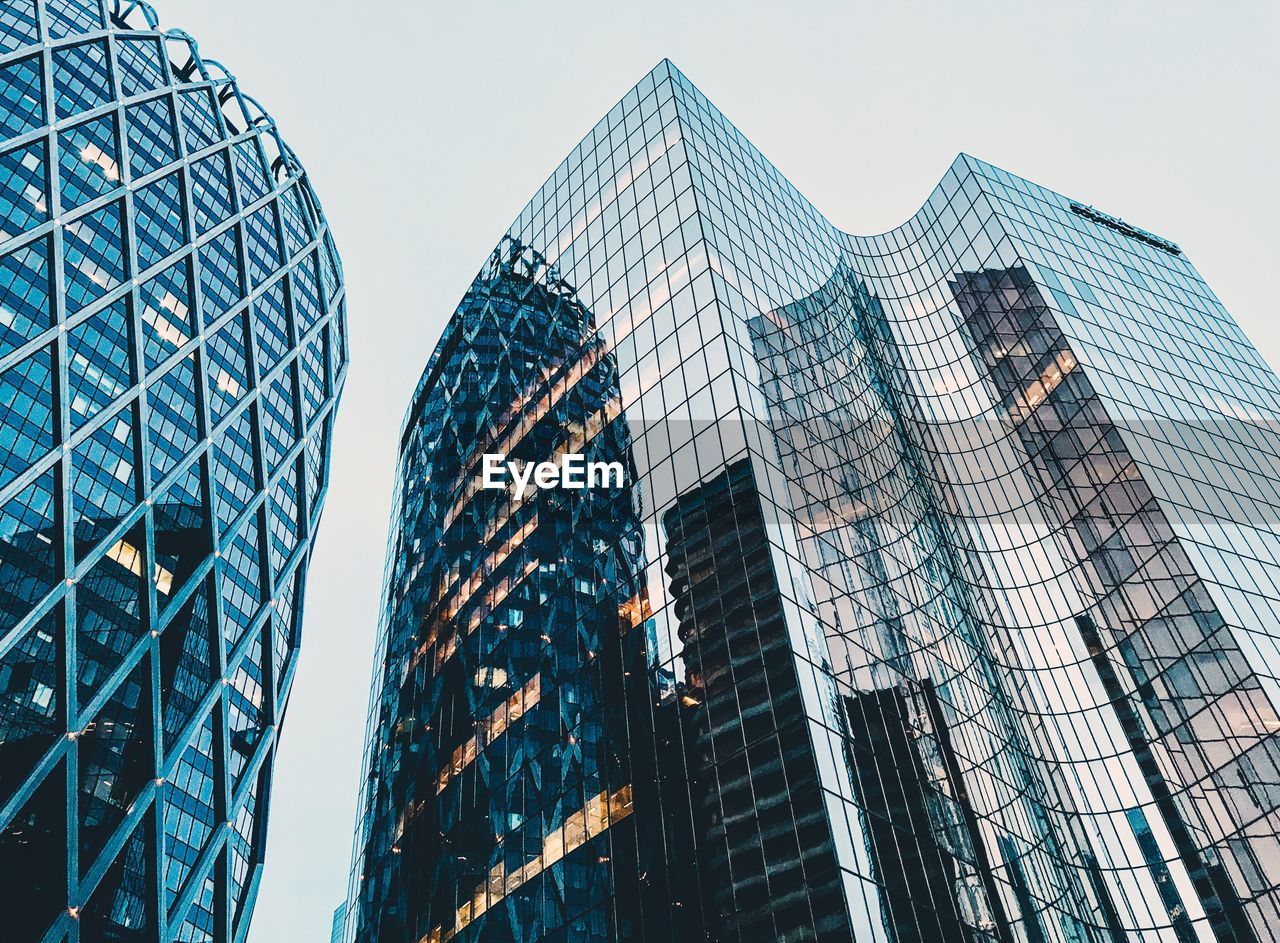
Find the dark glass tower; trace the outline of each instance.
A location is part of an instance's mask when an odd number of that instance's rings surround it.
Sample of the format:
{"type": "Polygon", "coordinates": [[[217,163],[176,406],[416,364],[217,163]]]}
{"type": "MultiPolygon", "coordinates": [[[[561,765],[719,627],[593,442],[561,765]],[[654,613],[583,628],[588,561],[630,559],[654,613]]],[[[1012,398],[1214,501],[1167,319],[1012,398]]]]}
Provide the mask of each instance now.
{"type": "Polygon", "coordinates": [[[1244,943],[1280,939],[1280,695],[1275,674],[1280,606],[1280,383],[1173,243],[962,154],[909,222],[878,237],[849,236],[825,220],[676,69],[664,61],[590,132],[515,221],[450,322],[421,382],[404,426],[346,928],[347,941],[879,941],[883,943],[1244,943]],[[482,488],[483,454],[546,462],[579,451],[625,464],[625,487],[593,490],[482,488]]]}
{"type": "Polygon", "coordinates": [[[341,270],[323,216],[303,170],[267,115],[181,31],[161,32],[149,5],[95,0],[10,0],[0,8],[0,648],[0,935],[7,941],[227,941],[244,939],[258,884],[276,738],[292,678],[307,560],[324,498],[332,416],[346,364],[341,270]]]}

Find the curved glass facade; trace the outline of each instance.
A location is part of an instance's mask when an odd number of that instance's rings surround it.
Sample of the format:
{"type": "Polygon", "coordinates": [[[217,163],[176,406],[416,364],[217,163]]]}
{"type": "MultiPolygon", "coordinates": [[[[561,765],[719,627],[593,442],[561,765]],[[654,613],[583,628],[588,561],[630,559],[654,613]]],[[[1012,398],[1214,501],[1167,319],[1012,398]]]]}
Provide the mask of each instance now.
{"type": "Polygon", "coordinates": [[[276,735],[292,679],[306,565],[326,488],[331,420],[346,362],[341,266],[308,178],[264,111],[182,31],[162,31],[147,4],[92,0],[9,0],[0,11],[0,586],[0,934],[6,941],[218,941],[244,939],[258,884],[276,735]]]}
{"type": "Polygon", "coordinates": [[[404,426],[346,928],[348,941],[732,940],[737,941],[1248,941],[1277,939],[1280,801],[1279,632],[1280,383],[1173,243],[962,154],[910,222],[878,237],[849,236],[823,218],[669,62],[661,63],[588,134],[515,221],[457,310],[423,376],[404,426]],[[578,452],[626,465],[624,489],[483,489],[484,454],[530,463],[578,452]]]}

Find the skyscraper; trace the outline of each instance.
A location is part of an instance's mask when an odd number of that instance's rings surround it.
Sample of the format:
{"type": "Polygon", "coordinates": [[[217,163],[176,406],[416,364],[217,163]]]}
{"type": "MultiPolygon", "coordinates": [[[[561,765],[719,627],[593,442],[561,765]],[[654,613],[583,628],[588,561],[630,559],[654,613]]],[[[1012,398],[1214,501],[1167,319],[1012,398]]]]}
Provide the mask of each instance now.
{"type": "Polygon", "coordinates": [[[670,63],[662,62],[585,137],[512,224],[452,317],[414,395],[403,430],[346,923],[347,941],[1028,941],[1247,941],[1280,939],[1280,696],[1275,675],[1280,607],[1280,383],[1173,242],[962,154],[909,222],[877,237],[850,236],[830,224],[670,63]],[[485,487],[486,454],[524,465],[578,453],[626,467],[623,488],[485,487]]]}
{"type": "Polygon", "coordinates": [[[347,905],[345,901],[336,907],[332,917],[331,926],[331,934],[330,943],[341,943],[344,933],[347,905]]]}
{"type": "Polygon", "coordinates": [[[340,263],[307,176],[265,112],[182,31],[162,31],[147,4],[93,0],[11,0],[0,14],[0,455],[0,875],[0,937],[8,940],[223,941],[244,939],[259,877],[277,732],[292,680],[306,565],[325,494],[331,422],[347,359],[340,263]]]}

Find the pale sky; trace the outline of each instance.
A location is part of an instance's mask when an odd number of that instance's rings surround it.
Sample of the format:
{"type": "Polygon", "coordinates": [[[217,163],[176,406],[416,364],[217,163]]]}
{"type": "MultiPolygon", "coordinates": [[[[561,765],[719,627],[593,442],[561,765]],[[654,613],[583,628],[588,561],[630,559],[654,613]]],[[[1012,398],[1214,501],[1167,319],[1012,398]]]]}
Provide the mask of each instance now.
{"type": "Polygon", "coordinates": [[[312,176],[345,264],[353,361],[336,428],[331,488],[308,583],[301,656],[275,773],[265,873],[249,943],[328,941],[331,911],[345,895],[398,427],[412,389],[442,326],[498,238],[548,174],[616,100],[663,57],[670,57],[837,226],[852,233],[879,233],[914,213],[959,151],[970,153],[1177,242],[1272,364],[1280,363],[1280,334],[1272,285],[1280,251],[1280,132],[1275,101],[1280,84],[1280,4],[1264,2],[987,2],[775,2],[488,0],[446,4],[421,0],[152,0],[164,27],[184,27],[269,110],[312,176]]]}

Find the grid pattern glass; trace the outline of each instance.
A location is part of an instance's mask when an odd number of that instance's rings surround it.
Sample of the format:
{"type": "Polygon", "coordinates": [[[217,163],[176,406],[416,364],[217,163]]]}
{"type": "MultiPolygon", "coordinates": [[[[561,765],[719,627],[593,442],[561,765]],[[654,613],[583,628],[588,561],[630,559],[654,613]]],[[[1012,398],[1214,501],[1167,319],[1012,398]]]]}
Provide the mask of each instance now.
{"type": "Polygon", "coordinates": [[[305,571],[326,491],[331,418],[346,375],[341,267],[308,177],[265,113],[180,30],[163,32],[146,4],[92,0],[9,0],[0,17],[0,380],[0,875],[0,936],[7,941],[227,941],[244,939],[259,882],[277,732],[293,676],[305,571]]]}
{"type": "Polygon", "coordinates": [[[970,157],[959,156],[918,213],[895,231],[863,238],[836,229],[669,62],[662,62],[587,135],[514,222],[456,310],[427,366],[404,423],[345,930],[347,941],[811,941],[1096,943],[1280,939],[1280,688],[1280,552],[1280,383],[1173,243],[970,157]],[[624,462],[626,487],[577,491],[478,487],[485,452],[528,463],[571,452],[624,462]]]}

